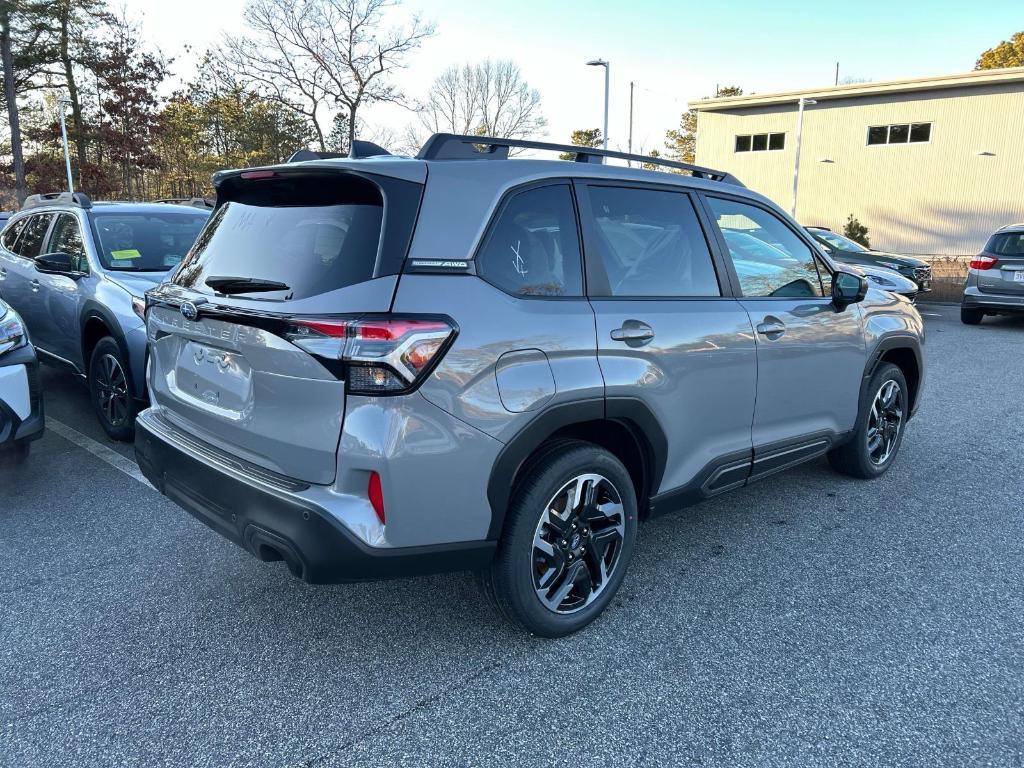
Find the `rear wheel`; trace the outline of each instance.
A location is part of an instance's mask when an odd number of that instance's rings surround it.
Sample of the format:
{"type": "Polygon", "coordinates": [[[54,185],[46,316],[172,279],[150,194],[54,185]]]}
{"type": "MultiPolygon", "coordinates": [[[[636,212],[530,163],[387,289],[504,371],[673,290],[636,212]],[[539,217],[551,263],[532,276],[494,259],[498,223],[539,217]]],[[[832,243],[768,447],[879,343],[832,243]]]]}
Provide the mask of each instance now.
{"type": "Polygon", "coordinates": [[[828,456],[833,468],[842,473],[865,479],[875,478],[885,473],[895,458],[902,442],[906,421],[909,414],[909,392],[904,375],[896,365],[884,363],[877,369],[866,388],[862,391],[858,420],[851,440],[830,452],[828,456]]]}
{"type": "Polygon", "coordinates": [[[637,502],[631,478],[622,463],[610,453],[589,443],[565,443],[546,455],[544,462],[534,462],[513,490],[504,532],[493,563],[480,577],[484,591],[507,619],[536,635],[556,638],[575,632],[590,623],[604,610],[621,584],[633,550],[637,527],[637,502]]]}
{"type": "Polygon", "coordinates": [[[984,314],[981,310],[962,307],[960,312],[961,314],[961,320],[963,324],[972,325],[980,324],[983,320],[984,314]]]}
{"type": "Polygon", "coordinates": [[[129,366],[116,341],[108,336],[99,341],[93,351],[90,361],[88,381],[93,409],[104,430],[110,438],[120,441],[130,441],[134,435],[134,421],[137,411],[137,405],[132,395],[128,372],[129,366]]]}

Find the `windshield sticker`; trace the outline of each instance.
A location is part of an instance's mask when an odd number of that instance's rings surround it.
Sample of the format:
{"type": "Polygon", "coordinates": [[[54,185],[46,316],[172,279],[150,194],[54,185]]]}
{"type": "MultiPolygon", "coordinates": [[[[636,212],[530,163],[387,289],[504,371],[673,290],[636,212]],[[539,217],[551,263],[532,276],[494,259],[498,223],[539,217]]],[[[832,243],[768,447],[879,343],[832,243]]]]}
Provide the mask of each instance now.
{"type": "Polygon", "coordinates": [[[123,250],[115,250],[110,252],[113,259],[118,260],[129,260],[141,258],[142,254],[136,249],[125,249],[123,250]]]}

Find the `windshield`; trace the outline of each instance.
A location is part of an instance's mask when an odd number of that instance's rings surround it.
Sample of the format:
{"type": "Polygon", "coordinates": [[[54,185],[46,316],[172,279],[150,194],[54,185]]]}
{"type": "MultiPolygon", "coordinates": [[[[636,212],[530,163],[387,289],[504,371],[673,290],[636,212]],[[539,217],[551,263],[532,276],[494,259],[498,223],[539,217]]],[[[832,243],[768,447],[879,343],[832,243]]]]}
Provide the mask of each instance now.
{"type": "Polygon", "coordinates": [[[94,211],[92,216],[100,259],[106,269],[125,271],[166,271],[178,265],[190,248],[209,217],[209,212],[198,209],[194,211],[169,213],[155,212],[94,211]]]}
{"type": "Polygon", "coordinates": [[[809,230],[814,237],[825,242],[834,248],[841,250],[855,252],[867,252],[867,249],[855,242],[841,235],[828,231],[813,229],[809,230]]]}

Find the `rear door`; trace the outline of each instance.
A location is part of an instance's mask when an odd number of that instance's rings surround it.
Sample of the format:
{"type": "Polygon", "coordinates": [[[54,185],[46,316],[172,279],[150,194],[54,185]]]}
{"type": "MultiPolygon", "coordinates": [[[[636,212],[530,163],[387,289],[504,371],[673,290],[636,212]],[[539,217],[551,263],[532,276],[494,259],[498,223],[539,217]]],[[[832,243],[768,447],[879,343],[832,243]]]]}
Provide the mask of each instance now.
{"type": "Polygon", "coordinates": [[[40,296],[40,273],[36,270],[34,260],[41,252],[55,214],[49,213],[40,213],[30,217],[15,245],[17,255],[6,264],[7,273],[5,285],[9,285],[11,290],[12,304],[23,317],[33,339],[39,338],[38,347],[46,351],[52,351],[46,339],[50,329],[50,320],[40,296]]]}
{"type": "MultiPolygon", "coordinates": [[[[219,206],[170,281],[153,292],[147,322],[151,346],[151,399],[176,426],[232,454],[292,478],[325,485],[333,481],[345,402],[345,381],[330,360],[293,343],[299,330],[319,334],[298,322],[304,319],[343,328],[344,317],[389,311],[398,272],[411,233],[420,185],[392,179],[376,182],[347,172],[304,174],[299,171],[237,177],[219,187],[219,206]],[[383,227],[385,196],[389,205],[388,223],[383,227]]],[[[324,335],[327,348],[340,340],[324,335]]]]}
{"type": "Polygon", "coordinates": [[[823,451],[834,437],[853,428],[858,411],[860,387],[867,360],[860,308],[854,304],[839,312],[831,300],[831,274],[806,241],[774,211],[753,201],[709,194],[703,199],[718,227],[722,250],[728,254],[734,279],[755,333],[757,348],[757,404],[753,423],[754,475],[784,466],[788,461],[806,458],[806,452],[823,451]]]}
{"type": "Polygon", "coordinates": [[[720,262],[717,266],[693,196],[676,188],[586,183],[580,211],[586,240],[588,293],[596,315],[598,354],[610,410],[615,398],[640,398],[654,413],[668,437],[664,476],[658,493],[679,489],[696,481],[706,494],[744,482],[749,467],[757,369],[755,346],[749,319],[742,306],[730,295],[720,262]]]}
{"type": "Polygon", "coordinates": [[[0,296],[18,312],[22,313],[28,300],[29,280],[27,269],[30,265],[18,255],[18,239],[33,217],[25,217],[17,220],[6,228],[0,241],[0,296]]]}
{"type": "Polygon", "coordinates": [[[982,255],[996,258],[995,263],[989,268],[977,271],[979,291],[989,293],[1019,295],[1024,294],[1024,231],[997,233],[991,237],[982,255]]]}

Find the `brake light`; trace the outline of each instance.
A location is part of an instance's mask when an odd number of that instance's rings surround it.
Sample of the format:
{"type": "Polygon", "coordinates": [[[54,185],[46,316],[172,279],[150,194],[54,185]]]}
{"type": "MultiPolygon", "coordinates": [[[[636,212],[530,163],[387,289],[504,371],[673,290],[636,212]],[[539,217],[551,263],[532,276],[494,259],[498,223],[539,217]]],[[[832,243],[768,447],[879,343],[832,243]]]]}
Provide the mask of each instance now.
{"type": "Polygon", "coordinates": [[[369,476],[368,487],[367,491],[369,500],[382,526],[386,522],[384,504],[381,481],[379,475],[376,471],[372,471],[369,476]]]}
{"type": "Polygon", "coordinates": [[[304,318],[291,320],[285,336],[292,343],[324,361],[341,361],[348,391],[360,394],[400,394],[415,388],[439,359],[456,334],[455,324],[446,318],[420,317],[364,316],[349,318],[304,318]]]}
{"type": "Polygon", "coordinates": [[[993,268],[998,260],[996,257],[980,254],[972,258],[969,265],[971,269],[986,270],[993,268]]]}
{"type": "Polygon", "coordinates": [[[247,171],[240,174],[240,178],[248,180],[270,178],[277,177],[277,172],[270,170],[258,170],[256,171],[247,171]]]}

